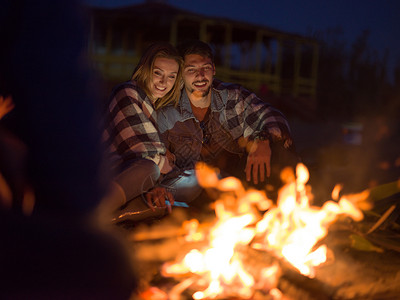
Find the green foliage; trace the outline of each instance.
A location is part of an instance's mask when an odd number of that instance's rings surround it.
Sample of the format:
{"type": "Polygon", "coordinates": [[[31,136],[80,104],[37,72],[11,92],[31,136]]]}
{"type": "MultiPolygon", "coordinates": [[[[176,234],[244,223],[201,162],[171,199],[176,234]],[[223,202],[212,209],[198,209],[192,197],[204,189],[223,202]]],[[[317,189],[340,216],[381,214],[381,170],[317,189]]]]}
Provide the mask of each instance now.
{"type": "Polygon", "coordinates": [[[352,234],[351,236],[350,234],[351,243],[351,247],[354,249],[362,251],[373,251],[378,252],[380,253],[384,251],[383,249],[378,247],[374,245],[369,241],[360,235],[352,234]]]}

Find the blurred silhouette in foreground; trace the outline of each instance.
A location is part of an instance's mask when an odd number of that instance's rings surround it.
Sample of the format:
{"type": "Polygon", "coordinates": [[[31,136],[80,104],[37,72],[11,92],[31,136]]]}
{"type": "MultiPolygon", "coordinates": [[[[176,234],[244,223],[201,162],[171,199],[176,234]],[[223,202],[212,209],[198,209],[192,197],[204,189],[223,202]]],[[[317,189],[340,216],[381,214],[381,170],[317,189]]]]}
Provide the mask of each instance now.
{"type": "Polygon", "coordinates": [[[95,225],[91,216],[104,195],[108,180],[103,171],[103,151],[101,147],[97,108],[99,101],[94,91],[96,87],[85,58],[85,19],[78,1],[10,1],[0,0],[0,36],[2,43],[0,50],[0,91],[1,99],[0,166],[1,181],[0,191],[0,299],[129,299],[136,286],[136,279],[130,256],[119,238],[95,225]]]}

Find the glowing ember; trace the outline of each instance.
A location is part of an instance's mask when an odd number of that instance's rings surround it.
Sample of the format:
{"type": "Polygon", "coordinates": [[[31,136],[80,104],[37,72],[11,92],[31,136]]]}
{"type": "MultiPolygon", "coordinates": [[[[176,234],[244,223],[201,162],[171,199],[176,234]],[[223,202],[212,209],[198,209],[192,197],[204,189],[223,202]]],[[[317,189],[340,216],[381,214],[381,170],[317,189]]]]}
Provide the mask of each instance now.
{"type": "MultiPolygon", "coordinates": [[[[339,215],[346,215],[359,222],[363,217],[362,213],[354,204],[358,198],[354,197],[348,199],[343,197],[338,201],[328,201],[321,207],[313,207],[310,203],[307,186],[309,175],[307,168],[300,163],[296,169],[296,177],[286,178],[287,184],[280,190],[277,205],[273,205],[263,192],[253,190],[245,191],[239,180],[235,178],[229,178],[218,180],[214,171],[205,165],[199,165],[197,169],[199,180],[205,187],[217,189],[223,194],[215,203],[217,222],[206,237],[198,232],[199,223],[193,220],[184,224],[190,233],[185,239],[192,241],[197,241],[206,238],[208,243],[204,249],[193,249],[180,261],[163,264],[163,276],[171,276],[181,274],[191,274],[197,278],[180,284],[186,288],[194,283],[205,288],[193,294],[193,299],[211,299],[227,297],[233,297],[250,298],[257,289],[268,291],[273,298],[277,300],[279,292],[275,287],[280,273],[279,266],[274,264],[259,271],[256,278],[248,270],[241,259],[238,250],[247,247],[271,253],[275,256],[286,260],[302,274],[311,277],[315,276],[315,267],[326,261],[327,248],[324,244],[315,249],[315,245],[327,235],[329,225],[335,221],[339,215]]],[[[333,195],[333,199],[338,199],[340,187],[336,187],[333,195]]]]}

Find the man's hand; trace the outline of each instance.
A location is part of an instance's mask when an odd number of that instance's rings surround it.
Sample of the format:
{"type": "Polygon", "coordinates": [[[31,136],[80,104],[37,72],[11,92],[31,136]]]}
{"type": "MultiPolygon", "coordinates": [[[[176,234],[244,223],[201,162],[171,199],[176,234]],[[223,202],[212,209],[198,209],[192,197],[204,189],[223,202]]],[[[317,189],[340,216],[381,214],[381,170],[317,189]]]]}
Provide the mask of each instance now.
{"type": "Polygon", "coordinates": [[[154,212],[156,207],[165,208],[167,208],[169,213],[173,210],[171,208],[174,203],[174,196],[163,187],[155,187],[145,194],[147,204],[154,212]]]}
{"type": "Polygon", "coordinates": [[[251,177],[253,177],[253,183],[258,185],[258,179],[260,179],[260,182],[264,182],[265,178],[265,173],[269,178],[271,171],[271,151],[270,144],[269,140],[265,140],[261,141],[259,140],[255,140],[250,148],[249,153],[247,157],[247,162],[245,170],[246,174],[246,180],[251,182],[251,177]],[[257,177],[260,173],[260,178],[257,177]]]}

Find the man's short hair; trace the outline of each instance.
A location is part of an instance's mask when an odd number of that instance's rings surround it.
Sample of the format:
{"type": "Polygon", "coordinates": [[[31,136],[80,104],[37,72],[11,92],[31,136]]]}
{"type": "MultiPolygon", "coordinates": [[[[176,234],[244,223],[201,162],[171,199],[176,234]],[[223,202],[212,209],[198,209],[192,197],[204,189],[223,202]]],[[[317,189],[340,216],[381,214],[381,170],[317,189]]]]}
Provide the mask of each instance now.
{"type": "Polygon", "coordinates": [[[178,51],[183,58],[187,55],[193,54],[197,54],[211,59],[211,60],[214,64],[214,57],[213,52],[210,46],[206,43],[202,41],[198,40],[188,40],[181,43],[177,46],[178,51]]]}

